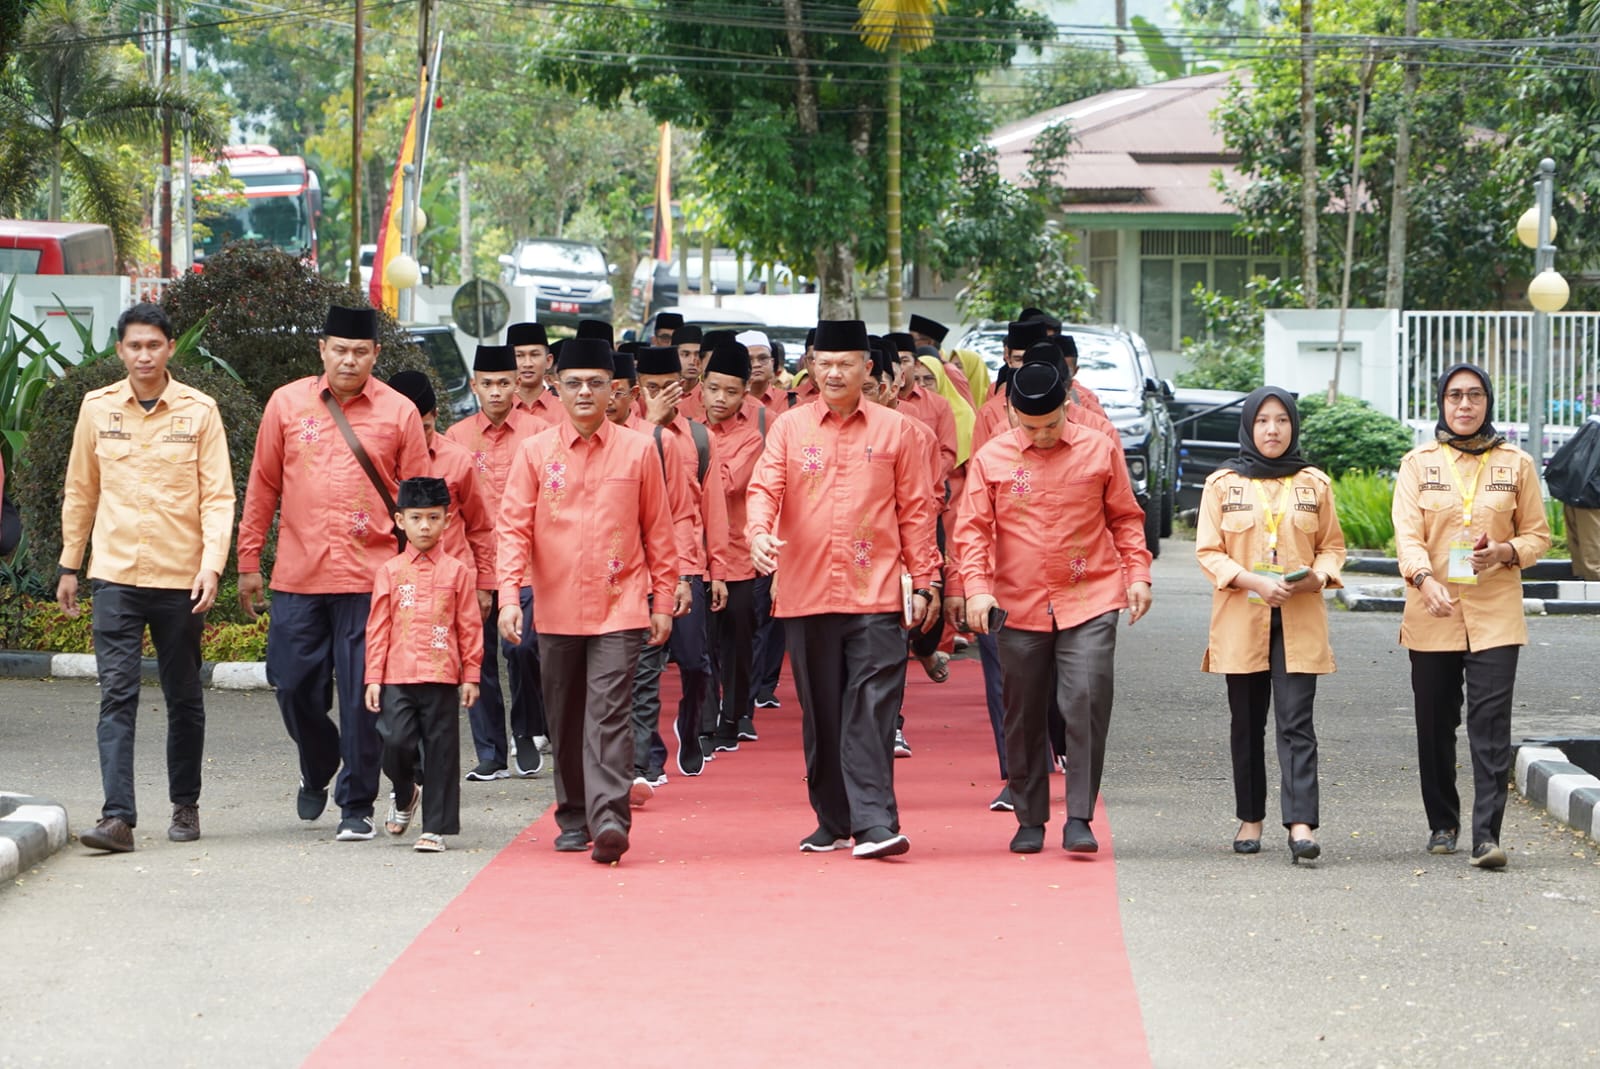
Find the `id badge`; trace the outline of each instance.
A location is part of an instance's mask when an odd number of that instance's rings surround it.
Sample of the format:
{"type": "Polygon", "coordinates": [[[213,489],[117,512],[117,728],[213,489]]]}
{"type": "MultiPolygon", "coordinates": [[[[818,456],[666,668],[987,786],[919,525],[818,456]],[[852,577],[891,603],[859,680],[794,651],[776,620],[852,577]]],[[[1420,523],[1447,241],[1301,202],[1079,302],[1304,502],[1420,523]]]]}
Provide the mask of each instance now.
{"type": "MultiPolygon", "coordinates": [[[[1268,575],[1280,577],[1284,574],[1285,570],[1281,565],[1269,562],[1257,562],[1252,568],[1252,573],[1259,575],[1268,575]]],[[[1264,600],[1254,590],[1247,593],[1247,601],[1264,605],[1264,600]]]]}
{"type": "Polygon", "coordinates": [[[1473,544],[1464,540],[1457,540],[1450,543],[1447,573],[1447,582],[1475,586],[1478,582],[1478,575],[1473,571],[1470,558],[1474,550],[1473,544]]]}

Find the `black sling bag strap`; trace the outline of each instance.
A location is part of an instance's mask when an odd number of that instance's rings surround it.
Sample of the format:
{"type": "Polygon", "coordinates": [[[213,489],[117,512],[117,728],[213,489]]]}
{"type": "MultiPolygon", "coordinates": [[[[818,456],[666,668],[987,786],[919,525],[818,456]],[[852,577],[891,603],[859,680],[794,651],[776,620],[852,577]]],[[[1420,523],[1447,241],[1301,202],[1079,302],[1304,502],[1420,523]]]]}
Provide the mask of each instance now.
{"type": "Polygon", "coordinates": [[[379,495],[388,513],[399,550],[403,552],[407,544],[405,533],[393,520],[397,510],[395,502],[365,449],[344,414],[341,407],[327,388],[321,391],[321,399],[359,465],[379,495]]]}

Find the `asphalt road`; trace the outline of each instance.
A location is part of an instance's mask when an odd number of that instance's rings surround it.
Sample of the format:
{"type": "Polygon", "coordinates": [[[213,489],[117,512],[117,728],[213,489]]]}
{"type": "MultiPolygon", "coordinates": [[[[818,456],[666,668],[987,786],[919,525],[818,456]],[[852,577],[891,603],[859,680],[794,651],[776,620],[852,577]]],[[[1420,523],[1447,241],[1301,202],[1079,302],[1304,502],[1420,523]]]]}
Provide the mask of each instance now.
{"type": "MultiPolygon", "coordinates": [[[[1235,857],[1223,681],[1198,672],[1210,596],[1183,543],[1172,543],[1157,569],[1156,608],[1144,622],[1120,632],[1118,689],[1105,789],[1115,830],[1123,924],[1156,1066],[1418,1066],[1600,1063],[1600,860],[1595,847],[1513,797],[1503,834],[1512,865],[1500,874],[1470,870],[1465,855],[1431,857],[1415,777],[1406,657],[1396,644],[1398,617],[1334,612],[1333,639],[1340,668],[1319,690],[1324,860],[1291,867],[1284,844],[1270,835],[1258,857],[1235,857]]],[[[550,802],[549,778],[463,785],[463,833],[443,856],[417,857],[401,842],[333,843],[331,816],[307,826],[293,817],[296,768],[271,695],[210,692],[208,756],[200,842],[168,844],[158,692],[147,690],[137,776],[144,816],[135,855],[98,857],[74,843],[0,893],[0,1066],[287,1066],[299,1063],[431,918],[550,802]]],[[[97,693],[92,683],[0,681],[0,787],[44,793],[66,805],[74,829],[92,824],[101,801],[93,740],[97,693]]],[[[1516,734],[1599,733],[1600,618],[1536,618],[1518,677],[1516,734]]],[[[1064,1034],[1064,1058],[1093,1031],[1036,1006],[1028,1018],[1064,1034]]],[[[548,923],[553,906],[533,904],[506,924],[548,923]]],[[[531,833],[546,850],[548,823],[531,833]]],[[[997,814],[997,843],[1010,834],[997,814]]]]}

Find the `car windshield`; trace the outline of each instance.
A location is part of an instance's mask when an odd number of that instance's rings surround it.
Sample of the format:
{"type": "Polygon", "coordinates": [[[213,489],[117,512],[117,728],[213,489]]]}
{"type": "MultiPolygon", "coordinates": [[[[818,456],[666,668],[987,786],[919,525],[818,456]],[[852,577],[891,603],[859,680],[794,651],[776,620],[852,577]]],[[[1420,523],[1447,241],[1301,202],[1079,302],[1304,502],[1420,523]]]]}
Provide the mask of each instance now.
{"type": "Polygon", "coordinates": [[[1078,349],[1079,365],[1076,379],[1096,392],[1113,391],[1125,393],[1139,393],[1142,386],[1136,368],[1135,356],[1127,342],[1115,336],[1067,331],[1072,337],[1078,349]]]}
{"type": "MultiPolygon", "coordinates": [[[[1112,335],[1069,330],[1079,352],[1078,380],[1098,393],[1108,390],[1123,393],[1140,393],[1141,385],[1134,354],[1125,339],[1112,335]]],[[[979,353],[994,374],[1003,363],[1004,331],[986,330],[969,334],[960,344],[979,353]]]]}
{"type": "Polygon", "coordinates": [[[606,264],[599,250],[593,246],[537,242],[522,246],[517,255],[517,268],[525,273],[553,272],[578,275],[604,276],[607,272],[606,264]]]}

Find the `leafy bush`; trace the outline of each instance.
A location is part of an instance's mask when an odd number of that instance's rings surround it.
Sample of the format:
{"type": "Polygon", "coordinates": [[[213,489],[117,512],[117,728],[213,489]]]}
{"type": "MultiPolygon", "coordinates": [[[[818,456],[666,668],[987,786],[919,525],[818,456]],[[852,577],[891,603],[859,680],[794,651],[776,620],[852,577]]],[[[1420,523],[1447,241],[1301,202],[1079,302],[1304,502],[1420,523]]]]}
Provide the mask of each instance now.
{"type": "Polygon", "coordinates": [[[220,662],[242,661],[247,662],[264,660],[267,640],[268,618],[264,615],[251,622],[208,622],[202,636],[202,658],[207,661],[220,662]]]}
{"type": "Polygon", "coordinates": [[[1264,383],[1264,360],[1258,344],[1254,349],[1219,341],[1209,341],[1190,344],[1183,349],[1184,357],[1191,361],[1191,368],[1175,376],[1175,384],[1184,388],[1227,390],[1250,392],[1264,383]]]}
{"type": "MultiPolygon", "coordinates": [[[[180,333],[208,315],[203,347],[233,367],[262,407],[275,389],[293,380],[322,373],[317,344],[329,305],[367,307],[366,297],[349,286],[324,277],[301,260],[265,245],[247,242],[230,245],[206,261],[204,272],[185,274],[167,290],[162,303],[180,333]]],[[[434,375],[423,352],[410,342],[391,315],[378,311],[380,358],[374,373],[385,380],[400,370],[411,369],[434,375]]],[[[435,390],[444,395],[435,375],[435,390]]]]}
{"type": "MultiPolygon", "coordinates": [[[[54,590],[54,577],[61,550],[61,495],[80,404],[86,392],[114,383],[127,375],[122,363],[112,358],[71,368],[39,397],[16,481],[16,499],[27,538],[27,566],[39,576],[50,576],[50,590],[54,590]]],[[[236,493],[235,530],[245,491],[261,412],[260,405],[243,386],[223,370],[209,364],[172,368],[173,376],[215,398],[226,430],[236,493]]],[[[227,575],[232,575],[231,558],[227,575]]]]}
{"type": "Polygon", "coordinates": [[[1321,395],[1305,395],[1297,402],[1301,416],[1300,439],[1302,454],[1334,478],[1353,471],[1393,472],[1404,455],[1414,444],[1414,435],[1407,425],[1378,411],[1364,400],[1342,395],[1330,406],[1321,395]]]}
{"type": "MultiPolygon", "coordinates": [[[[23,596],[10,590],[0,590],[0,648],[58,653],[93,653],[92,598],[85,596],[80,601],[81,611],[78,617],[66,617],[50,597],[23,596]]],[[[215,608],[202,632],[201,655],[205,661],[262,661],[265,656],[268,620],[265,615],[251,622],[234,622],[215,619],[215,608]]],[[[156,656],[147,631],[143,641],[143,656],[156,656]]],[[[218,608],[224,607],[219,597],[218,608]]]]}
{"type": "Polygon", "coordinates": [[[1393,478],[1387,475],[1362,471],[1347,471],[1333,480],[1333,492],[1335,507],[1347,547],[1353,549],[1388,550],[1392,548],[1394,533],[1392,518],[1393,478]]]}

